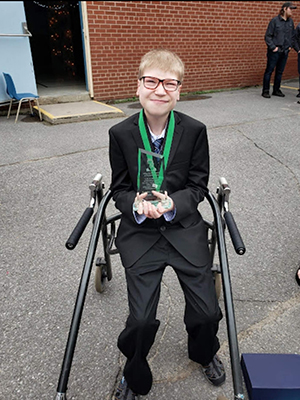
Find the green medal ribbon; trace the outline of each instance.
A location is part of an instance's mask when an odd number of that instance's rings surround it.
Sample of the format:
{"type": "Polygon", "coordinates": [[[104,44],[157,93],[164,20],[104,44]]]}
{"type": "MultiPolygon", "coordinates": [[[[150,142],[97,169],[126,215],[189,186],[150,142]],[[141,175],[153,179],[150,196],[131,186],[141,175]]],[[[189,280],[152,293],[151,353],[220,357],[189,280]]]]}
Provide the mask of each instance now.
{"type": "MultiPolygon", "coordinates": [[[[174,132],[175,124],[174,112],[171,109],[169,122],[163,154],[163,158],[158,175],[157,175],[155,167],[153,162],[149,162],[149,166],[153,177],[154,182],[157,186],[156,190],[159,191],[164,178],[164,170],[167,166],[168,161],[174,132]],[[164,169],[162,163],[164,163],[164,169]]],[[[152,151],[148,136],[144,120],[143,111],[141,109],[139,116],[139,128],[141,135],[144,147],[145,150],[149,152],[153,152],[152,151]]],[[[139,156],[138,163],[138,176],[140,175],[141,165],[141,161],[139,156]]],[[[147,159],[153,161],[153,157],[149,154],[147,154],[147,159]]],[[[140,189],[140,183],[138,178],[137,187],[138,185],[138,192],[140,189]]]]}

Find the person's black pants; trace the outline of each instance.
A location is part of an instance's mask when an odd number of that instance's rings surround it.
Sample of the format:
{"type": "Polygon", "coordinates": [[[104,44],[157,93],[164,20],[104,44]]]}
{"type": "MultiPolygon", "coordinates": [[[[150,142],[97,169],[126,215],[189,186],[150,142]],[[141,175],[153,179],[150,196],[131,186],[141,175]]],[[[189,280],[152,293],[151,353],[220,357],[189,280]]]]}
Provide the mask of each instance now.
{"type": "Polygon", "coordinates": [[[281,51],[274,52],[268,49],[267,54],[267,64],[263,80],[263,92],[269,92],[271,76],[276,67],[273,88],[273,92],[277,92],[280,88],[282,76],[285,68],[288,57],[288,52],[279,52],[281,51]]]}
{"type": "Polygon", "coordinates": [[[299,92],[300,90],[300,53],[298,53],[298,67],[299,81],[299,92]]]}
{"type": "Polygon", "coordinates": [[[167,265],[172,266],[176,273],[185,296],[185,311],[184,320],[188,334],[188,351],[190,359],[203,365],[207,365],[219,349],[219,342],[216,336],[222,315],[217,299],[211,269],[211,265],[197,266],[191,264],[182,256],[162,237],[153,247],[132,266],[126,269],[126,273],[129,307],[129,315],[125,328],[121,333],[118,340],[118,346],[122,353],[128,358],[124,370],[124,375],[129,387],[138,394],[144,395],[148,393],[152,385],[152,374],[146,358],[153,343],[160,323],[156,318],[156,313],[159,300],[162,276],[167,265]]]}

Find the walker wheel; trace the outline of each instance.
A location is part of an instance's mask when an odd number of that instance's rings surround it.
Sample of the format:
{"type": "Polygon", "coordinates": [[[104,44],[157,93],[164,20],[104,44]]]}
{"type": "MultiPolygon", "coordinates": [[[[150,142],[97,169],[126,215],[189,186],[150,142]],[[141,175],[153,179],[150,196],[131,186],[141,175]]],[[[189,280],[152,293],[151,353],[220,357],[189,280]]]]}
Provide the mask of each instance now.
{"type": "Polygon", "coordinates": [[[106,265],[98,265],[100,266],[96,266],[95,275],[95,286],[96,290],[98,293],[102,293],[104,291],[107,278],[107,269],[106,265]]]}

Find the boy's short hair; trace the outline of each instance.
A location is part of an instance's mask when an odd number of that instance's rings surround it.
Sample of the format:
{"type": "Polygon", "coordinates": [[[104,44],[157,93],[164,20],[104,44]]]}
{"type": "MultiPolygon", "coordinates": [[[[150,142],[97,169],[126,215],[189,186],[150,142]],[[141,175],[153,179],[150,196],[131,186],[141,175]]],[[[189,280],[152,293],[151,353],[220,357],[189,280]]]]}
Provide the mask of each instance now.
{"type": "Polygon", "coordinates": [[[177,54],[169,50],[165,49],[153,49],[145,54],[142,58],[140,63],[139,70],[139,78],[143,77],[144,71],[148,68],[158,68],[166,72],[170,72],[174,73],[178,76],[178,80],[182,82],[184,74],[184,64],[180,58],[177,54]]]}

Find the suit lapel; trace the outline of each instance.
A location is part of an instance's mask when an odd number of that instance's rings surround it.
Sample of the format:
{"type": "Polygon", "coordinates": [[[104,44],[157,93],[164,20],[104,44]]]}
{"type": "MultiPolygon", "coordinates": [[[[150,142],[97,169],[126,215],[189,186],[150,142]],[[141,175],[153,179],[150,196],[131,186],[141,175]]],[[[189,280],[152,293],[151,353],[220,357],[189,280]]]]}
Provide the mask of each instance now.
{"type": "Polygon", "coordinates": [[[136,114],[136,118],[134,119],[131,131],[131,133],[136,144],[138,148],[144,148],[142,138],[139,129],[138,122],[139,114],[136,114]]]}
{"type": "Polygon", "coordinates": [[[168,162],[168,166],[171,164],[175,155],[182,136],[183,130],[182,126],[180,126],[180,122],[181,120],[178,114],[174,113],[175,119],[175,127],[171,149],[168,162]]]}

